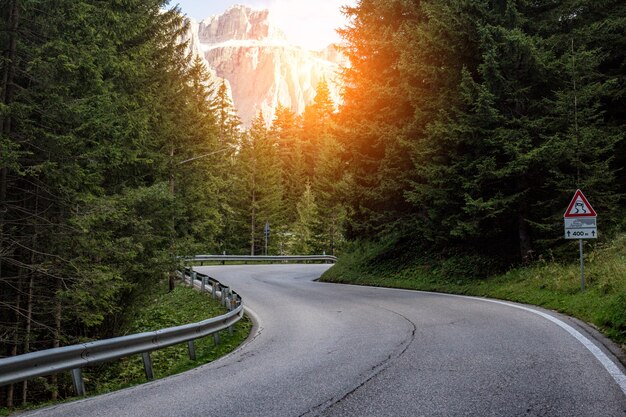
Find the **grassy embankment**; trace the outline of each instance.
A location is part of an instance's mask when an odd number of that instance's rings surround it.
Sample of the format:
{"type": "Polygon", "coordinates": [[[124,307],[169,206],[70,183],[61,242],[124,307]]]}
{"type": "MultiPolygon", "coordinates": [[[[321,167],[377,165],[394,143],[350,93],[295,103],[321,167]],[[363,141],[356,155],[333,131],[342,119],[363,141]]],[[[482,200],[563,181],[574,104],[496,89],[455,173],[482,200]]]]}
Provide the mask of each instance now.
{"type": "MultiPolygon", "coordinates": [[[[163,283],[158,290],[144,296],[129,315],[129,321],[122,334],[130,334],[156,330],[163,328],[196,322],[228,312],[219,302],[180,283],[172,293],[167,293],[167,284],[163,283]]],[[[249,335],[252,325],[249,318],[245,317],[236,324],[232,335],[226,330],[220,332],[220,343],[216,345],[212,335],[195,341],[196,361],[189,360],[186,343],[151,352],[155,379],[179,373],[213,361],[237,348],[249,335]]],[[[95,395],[117,390],[146,382],[141,355],[134,355],[117,361],[90,368],[83,368],[83,375],[86,387],[87,395],[95,395]]],[[[44,404],[28,404],[10,411],[34,408],[54,404],[49,402],[44,404]]],[[[71,382],[67,373],[58,374],[69,386],[71,382]]],[[[10,410],[0,408],[0,416],[9,414],[10,410]]],[[[72,400],[76,397],[64,400],[72,400]]]]}
{"type": "Polygon", "coordinates": [[[489,297],[536,305],[573,316],[593,325],[620,345],[626,352],[626,234],[622,234],[607,244],[586,244],[585,267],[586,291],[581,291],[577,244],[572,244],[571,263],[541,260],[530,266],[511,269],[507,273],[478,279],[464,276],[459,259],[430,264],[423,259],[411,261],[394,259],[389,253],[390,248],[374,244],[361,244],[342,256],[337,264],[323,275],[322,281],[431,291],[489,297]]]}

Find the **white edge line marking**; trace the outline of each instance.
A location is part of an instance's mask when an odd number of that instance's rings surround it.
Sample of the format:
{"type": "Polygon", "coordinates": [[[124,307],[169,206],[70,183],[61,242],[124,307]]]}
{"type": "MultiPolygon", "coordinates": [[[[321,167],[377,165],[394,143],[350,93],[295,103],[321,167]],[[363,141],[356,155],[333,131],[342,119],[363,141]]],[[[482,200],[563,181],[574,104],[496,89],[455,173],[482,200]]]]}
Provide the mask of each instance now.
{"type": "Polygon", "coordinates": [[[607,371],[616,382],[626,396],[626,376],[610,358],[599,348],[591,341],[572,327],[564,322],[550,315],[534,309],[523,306],[501,301],[485,298],[452,294],[414,290],[410,290],[394,288],[378,287],[368,287],[371,288],[410,292],[416,292],[426,294],[447,296],[488,302],[507,306],[527,311],[540,316],[554,323],[563,329],[576,339],[591,352],[607,371]]]}
{"type": "Polygon", "coordinates": [[[505,305],[527,311],[541,316],[559,326],[575,338],[589,350],[604,367],[607,371],[617,383],[626,396],[626,376],[606,354],[591,341],[571,326],[560,320],[546,313],[522,306],[494,300],[485,299],[483,300],[493,303],[505,305]]]}

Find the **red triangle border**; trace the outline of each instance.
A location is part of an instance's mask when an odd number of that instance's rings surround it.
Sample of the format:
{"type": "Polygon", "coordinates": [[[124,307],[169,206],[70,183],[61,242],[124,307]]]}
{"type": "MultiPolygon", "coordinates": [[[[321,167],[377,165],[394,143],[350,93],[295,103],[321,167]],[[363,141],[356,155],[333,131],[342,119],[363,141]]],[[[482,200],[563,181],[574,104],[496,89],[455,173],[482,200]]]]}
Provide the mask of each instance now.
{"type": "Polygon", "coordinates": [[[597,217],[597,214],[580,189],[577,189],[569,205],[565,212],[563,218],[589,217],[597,217]],[[573,207],[578,197],[580,197],[584,203],[589,209],[591,213],[581,214],[569,214],[573,207]]]}

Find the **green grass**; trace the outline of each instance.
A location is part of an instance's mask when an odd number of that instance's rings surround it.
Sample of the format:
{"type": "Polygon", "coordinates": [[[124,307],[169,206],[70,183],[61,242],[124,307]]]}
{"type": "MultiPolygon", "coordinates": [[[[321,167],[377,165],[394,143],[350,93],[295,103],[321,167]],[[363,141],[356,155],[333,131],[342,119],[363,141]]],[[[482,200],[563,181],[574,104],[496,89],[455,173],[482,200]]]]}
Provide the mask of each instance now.
{"type": "MultiPolygon", "coordinates": [[[[128,327],[126,334],[138,333],[195,322],[227,313],[226,309],[208,296],[180,284],[172,293],[163,293],[149,300],[128,327]]],[[[155,379],[182,372],[212,361],[232,351],[247,338],[251,328],[251,322],[245,317],[234,326],[234,331],[232,337],[227,330],[220,332],[221,343],[214,345],[213,335],[195,341],[196,361],[189,360],[186,344],[173,346],[155,351],[151,353],[155,379]]],[[[139,354],[123,359],[109,366],[102,372],[85,372],[85,381],[87,392],[103,393],[145,382],[143,362],[139,354]]]]}
{"type": "Polygon", "coordinates": [[[477,279],[464,276],[458,267],[450,269],[449,265],[459,263],[452,260],[428,264],[423,258],[418,261],[398,263],[391,259],[380,261],[382,254],[390,249],[374,244],[362,244],[342,257],[337,264],[323,275],[322,281],[421,290],[489,297],[536,305],[567,314],[592,324],[626,350],[626,233],[616,238],[608,244],[586,244],[585,263],[586,291],[581,291],[577,241],[571,246],[572,262],[566,264],[553,261],[540,260],[530,266],[512,269],[504,274],[477,279]]]}
{"type": "MultiPolygon", "coordinates": [[[[169,294],[165,284],[153,293],[145,295],[129,314],[131,319],[124,329],[123,334],[130,334],[156,330],[163,328],[196,322],[226,313],[226,309],[208,295],[180,284],[169,294]]],[[[227,329],[220,332],[220,343],[215,345],[212,335],[195,340],[196,361],[189,360],[187,344],[177,345],[155,351],[151,355],[155,379],[179,373],[213,361],[236,349],[248,336],[252,327],[251,321],[246,316],[234,325],[232,336],[227,329]]],[[[134,355],[119,360],[82,370],[88,396],[114,391],[146,382],[142,359],[140,355],[134,355]]],[[[69,396],[60,401],[35,404],[27,404],[11,410],[0,408],[0,416],[8,415],[13,411],[36,408],[76,399],[69,396]]],[[[66,387],[60,391],[71,393],[71,381],[67,372],[57,375],[66,387]]],[[[46,378],[36,378],[32,384],[45,384],[46,378]]]]}

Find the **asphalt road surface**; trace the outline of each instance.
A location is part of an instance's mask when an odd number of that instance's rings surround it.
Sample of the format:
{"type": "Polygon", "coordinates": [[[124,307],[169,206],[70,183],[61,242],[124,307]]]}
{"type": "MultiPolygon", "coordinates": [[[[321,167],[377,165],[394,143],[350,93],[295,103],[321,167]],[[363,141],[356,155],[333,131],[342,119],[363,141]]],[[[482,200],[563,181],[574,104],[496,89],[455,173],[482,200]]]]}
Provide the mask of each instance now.
{"type": "Polygon", "coordinates": [[[219,266],[197,268],[233,287],[240,295],[258,323],[255,335],[242,347],[225,358],[185,373],[114,393],[27,413],[34,416],[130,416],[134,417],[207,416],[447,416],[528,416],[601,417],[626,416],[626,375],[615,357],[574,320],[535,309],[477,299],[407,291],[330,284],[314,282],[329,265],[263,265],[259,266],[219,266]]]}

